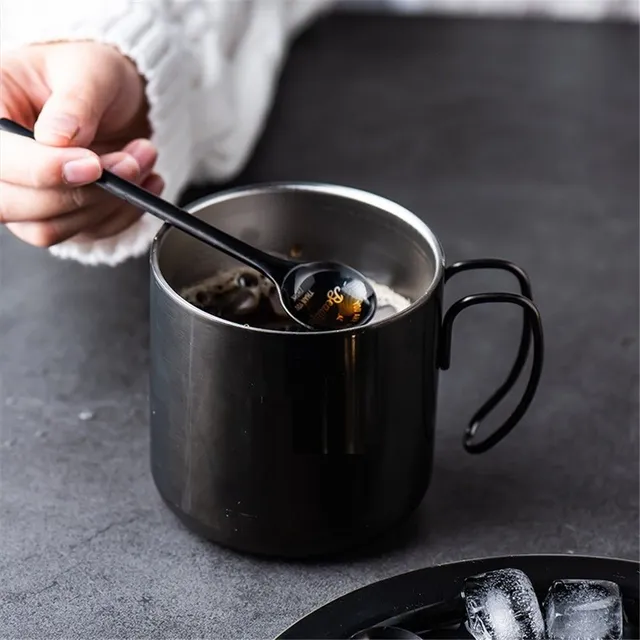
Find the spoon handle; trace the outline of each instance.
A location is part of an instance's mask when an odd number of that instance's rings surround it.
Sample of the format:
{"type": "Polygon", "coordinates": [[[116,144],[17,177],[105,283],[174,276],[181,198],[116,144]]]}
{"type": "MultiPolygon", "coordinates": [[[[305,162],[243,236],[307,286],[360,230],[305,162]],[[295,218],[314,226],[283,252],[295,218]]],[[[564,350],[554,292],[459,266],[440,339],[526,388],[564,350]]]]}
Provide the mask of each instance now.
{"type": "MultiPolygon", "coordinates": [[[[146,211],[186,233],[246,264],[248,264],[273,279],[279,284],[293,265],[284,260],[266,253],[212,226],[180,208],[133,183],[122,178],[104,169],[102,174],[95,184],[111,194],[142,210],[146,211]]],[[[33,139],[34,135],[32,131],[7,118],[1,118],[0,123],[0,130],[33,139]]]]}

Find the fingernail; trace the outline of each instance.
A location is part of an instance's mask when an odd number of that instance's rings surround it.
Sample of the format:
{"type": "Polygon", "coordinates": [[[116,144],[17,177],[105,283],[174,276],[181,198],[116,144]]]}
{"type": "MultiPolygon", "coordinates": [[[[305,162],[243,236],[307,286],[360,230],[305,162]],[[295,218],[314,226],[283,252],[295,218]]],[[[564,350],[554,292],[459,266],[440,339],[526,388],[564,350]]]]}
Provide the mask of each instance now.
{"type": "Polygon", "coordinates": [[[134,158],[128,155],[119,160],[114,164],[106,164],[105,168],[121,177],[132,178],[137,178],[140,173],[140,168],[138,163],[134,158]]]}
{"type": "Polygon", "coordinates": [[[126,147],[124,152],[128,153],[134,157],[140,166],[142,172],[151,169],[157,158],[157,152],[153,144],[147,140],[137,140],[126,147]]]}
{"type": "Polygon", "coordinates": [[[157,195],[159,195],[164,190],[165,184],[164,180],[158,175],[154,175],[148,180],[144,186],[149,191],[157,195]]]}
{"type": "Polygon", "coordinates": [[[79,127],[79,123],[76,117],[66,114],[46,116],[37,122],[37,127],[41,132],[52,133],[57,136],[71,140],[78,133],[79,127]]]}
{"type": "Polygon", "coordinates": [[[87,184],[96,180],[100,177],[102,170],[100,163],[96,157],[87,157],[67,162],[63,167],[63,175],[64,179],[68,184],[75,185],[87,184]]]}

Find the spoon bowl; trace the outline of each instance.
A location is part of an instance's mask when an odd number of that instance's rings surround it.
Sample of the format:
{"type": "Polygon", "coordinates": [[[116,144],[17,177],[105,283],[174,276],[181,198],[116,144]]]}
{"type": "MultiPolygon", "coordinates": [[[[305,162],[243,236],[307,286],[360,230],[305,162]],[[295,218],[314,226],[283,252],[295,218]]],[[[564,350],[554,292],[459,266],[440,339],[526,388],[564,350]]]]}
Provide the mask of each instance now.
{"type": "Polygon", "coordinates": [[[330,330],[365,324],[370,321],[376,310],[376,295],[370,283],[356,270],[336,262],[309,262],[293,267],[284,277],[279,290],[283,306],[296,321],[310,328],[330,330]]]}

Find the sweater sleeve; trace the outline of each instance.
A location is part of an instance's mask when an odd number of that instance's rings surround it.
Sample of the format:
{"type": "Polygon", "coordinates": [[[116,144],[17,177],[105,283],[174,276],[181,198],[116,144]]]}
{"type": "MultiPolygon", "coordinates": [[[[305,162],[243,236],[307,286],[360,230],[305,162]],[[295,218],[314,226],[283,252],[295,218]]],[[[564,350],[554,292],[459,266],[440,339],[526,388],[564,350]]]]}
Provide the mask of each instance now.
{"type": "MultiPolygon", "coordinates": [[[[92,2],[85,0],[20,0],[1,4],[0,12],[0,48],[5,50],[27,44],[67,40],[94,40],[114,45],[135,63],[146,80],[153,142],[160,152],[156,169],[166,181],[164,197],[175,201],[190,178],[226,180],[239,172],[249,157],[261,132],[273,99],[280,69],[291,37],[334,0],[115,0],[92,2]]],[[[66,241],[50,248],[54,255],[88,264],[116,264],[146,252],[162,223],[146,213],[132,226],[115,236],[93,242],[66,241]]]]}

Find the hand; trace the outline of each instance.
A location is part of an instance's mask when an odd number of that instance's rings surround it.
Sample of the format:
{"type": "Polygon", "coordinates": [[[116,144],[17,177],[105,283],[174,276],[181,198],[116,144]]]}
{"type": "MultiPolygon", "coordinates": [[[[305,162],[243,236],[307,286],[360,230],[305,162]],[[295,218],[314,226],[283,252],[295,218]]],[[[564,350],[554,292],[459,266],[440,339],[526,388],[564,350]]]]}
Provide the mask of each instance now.
{"type": "Polygon", "coordinates": [[[4,51],[0,63],[0,117],[8,117],[34,130],[36,141],[4,132],[0,133],[0,221],[22,240],[37,246],[50,246],[71,238],[88,241],[112,236],[125,229],[141,216],[140,211],[94,186],[84,186],[97,180],[105,168],[157,194],[161,193],[165,183],[153,170],[158,154],[150,141],[144,81],[131,61],[110,45],[92,42],[72,42],[29,46],[10,53],[4,51]]]}

